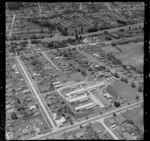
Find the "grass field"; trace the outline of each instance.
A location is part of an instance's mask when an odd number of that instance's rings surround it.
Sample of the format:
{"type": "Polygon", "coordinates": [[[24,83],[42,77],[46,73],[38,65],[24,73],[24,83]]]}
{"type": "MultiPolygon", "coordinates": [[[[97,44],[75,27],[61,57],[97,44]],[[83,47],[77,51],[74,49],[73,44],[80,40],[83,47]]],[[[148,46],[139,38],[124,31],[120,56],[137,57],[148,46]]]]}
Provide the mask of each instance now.
{"type": "Polygon", "coordinates": [[[112,86],[113,85],[109,85],[106,89],[106,91],[116,99],[118,98],[118,94],[117,93],[112,86]]]}
{"type": "Polygon", "coordinates": [[[143,132],[144,132],[144,128],[143,117],[143,109],[140,107],[136,109],[133,110],[135,111],[127,112],[123,114],[126,118],[127,119],[131,121],[136,125],[137,125],[138,128],[143,132]]]}
{"type": "Polygon", "coordinates": [[[130,65],[135,67],[139,70],[143,72],[143,58],[144,54],[143,52],[144,46],[143,42],[139,42],[137,43],[132,43],[123,45],[119,45],[118,48],[120,48],[122,51],[122,53],[114,53],[114,56],[122,61],[122,63],[127,65],[131,64],[130,65]]]}
{"type": "Polygon", "coordinates": [[[115,53],[121,52],[115,48],[111,46],[107,46],[105,47],[100,48],[105,52],[108,53],[112,53],[110,52],[115,53]]]}
{"type": "Polygon", "coordinates": [[[114,82],[112,86],[113,88],[118,94],[119,95],[124,98],[128,100],[130,100],[135,99],[135,98],[138,94],[140,97],[140,93],[136,90],[138,89],[133,88],[127,84],[121,81],[117,81],[115,82],[114,82]]]}

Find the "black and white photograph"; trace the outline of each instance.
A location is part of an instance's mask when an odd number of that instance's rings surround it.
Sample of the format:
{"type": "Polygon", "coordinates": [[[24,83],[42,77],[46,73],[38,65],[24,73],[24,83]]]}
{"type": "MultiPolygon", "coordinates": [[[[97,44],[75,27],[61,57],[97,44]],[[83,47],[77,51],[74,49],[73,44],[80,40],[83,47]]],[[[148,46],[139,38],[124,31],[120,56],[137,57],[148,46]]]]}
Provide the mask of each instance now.
{"type": "Polygon", "coordinates": [[[5,136],[6,140],[144,140],[144,117],[143,113],[144,105],[143,95],[144,85],[144,32],[145,6],[145,2],[110,2],[53,2],[21,2],[5,2],[5,82],[5,103],[6,111],[5,136]]]}

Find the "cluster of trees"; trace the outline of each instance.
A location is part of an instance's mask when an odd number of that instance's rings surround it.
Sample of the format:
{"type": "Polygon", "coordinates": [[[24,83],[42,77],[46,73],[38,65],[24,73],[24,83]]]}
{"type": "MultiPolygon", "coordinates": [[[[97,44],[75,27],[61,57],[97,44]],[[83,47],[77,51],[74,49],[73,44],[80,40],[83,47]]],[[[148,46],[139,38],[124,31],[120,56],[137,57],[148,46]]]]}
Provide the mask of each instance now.
{"type": "Polygon", "coordinates": [[[96,140],[100,139],[98,133],[97,135],[96,130],[95,132],[91,125],[89,125],[88,127],[87,125],[86,134],[86,135],[88,139],[92,139],[96,140]]]}
{"type": "Polygon", "coordinates": [[[121,81],[125,81],[123,82],[128,83],[128,79],[127,78],[123,78],[122,76],[121,81]]]}
{"type": "Polygon", "coordinates": [[[120,102],[118,101],[114,101],[114,106],[118,108],[119,106],[120,108],[120,102]]]}
{"type": "Polygon", "coordinates": [[[87,33],[96,32],[98,31],[98,28],[94,27],[91,28],[87,30],[89,32],[87,33]]]}
{"type": "Polygon", "coordinates": [[[32,19],[32,22],[36,24],[37,24],[42,27],[46,27],[49,28],[50,31],[55,30],[56,30],[56,26],[58,26],[54,23],[50,23],[49,21],[43,21],[35,19],[32,19]]]}
{"type": "Polygon", "coordinates": [[[115,58],[112,54],[108,53],[107,54],[107,59],[111,61],[112,61],[112,63],[116,65],[121,64],[121,61],[120,60],[115,58]]]}
{"type": "Polygon", "coordinates": [[[6,4],[9,10],[19,10],[20,7],[24,7],[23,6],[22,2],[7,2],[6,4]]]}

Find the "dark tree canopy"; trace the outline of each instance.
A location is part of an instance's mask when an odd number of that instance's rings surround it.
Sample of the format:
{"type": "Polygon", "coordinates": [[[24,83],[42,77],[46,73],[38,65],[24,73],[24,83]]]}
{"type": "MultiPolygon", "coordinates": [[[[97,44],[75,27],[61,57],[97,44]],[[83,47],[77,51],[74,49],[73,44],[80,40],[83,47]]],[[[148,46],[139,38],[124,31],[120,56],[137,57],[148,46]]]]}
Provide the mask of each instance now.
{"type": "Polygon", "coordinates": [[[11,10],[19,10],[19,8],[23,6],[22,3],[23,2],[8,2],[7,5],[10,11],[11,10]]]}

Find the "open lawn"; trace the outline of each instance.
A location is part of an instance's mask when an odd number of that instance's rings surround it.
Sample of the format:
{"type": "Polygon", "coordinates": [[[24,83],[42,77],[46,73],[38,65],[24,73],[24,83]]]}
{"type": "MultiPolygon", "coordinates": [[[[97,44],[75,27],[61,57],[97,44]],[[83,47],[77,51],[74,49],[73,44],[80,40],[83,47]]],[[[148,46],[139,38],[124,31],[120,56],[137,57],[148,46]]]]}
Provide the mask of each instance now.
{"type": "Polygon", "coordinates": [[[129,100],[135,99],[135,98],[138,94],[140,97],[140,93],[136,90],[138,89],[133,88],[124,82],[120,81],[115,81],[112,86],[113,88],[117,93],[117,94],[126,99],[129,100]]]}
{"type": "Polygon", "coordinates": [[[61,83],[74,82],[80,82],[85,80],[85,78],[80,74],[82,73],[73,73],[73,74],[62,76],[57,78],[57,80],[61,83]]]}
{"type": "Polygon", "coordinates": [[[127,119],[131,121],[136,125],[137,125],[138,128],[143,132],[144,132],[144,128],[143,117],[143,108],[140,107],[133,110],[134,111],[127,112],[123,114],[126,118],[127,119]]]}
{"type": "Polygon", "coordinates": [[[144,46],[143,42],[139,42],[137,43],[132,43],[123,45],[119,45],[118,48],[120,48],[122,51],[122,53],[114,53],[114,56],[122,61],[122,63],[127,65],[131,64],[130,65],[135,67],[139,70],[143,72],[143,58],[144,54],[143,52],[144,46]]]}
{"type": "Polygon", "coordinates": [[[116,53],[120,52],[120,51],[112,46],[107,46],[105,47],[100,48],[105,52],[108,53],[116,53]]]}

